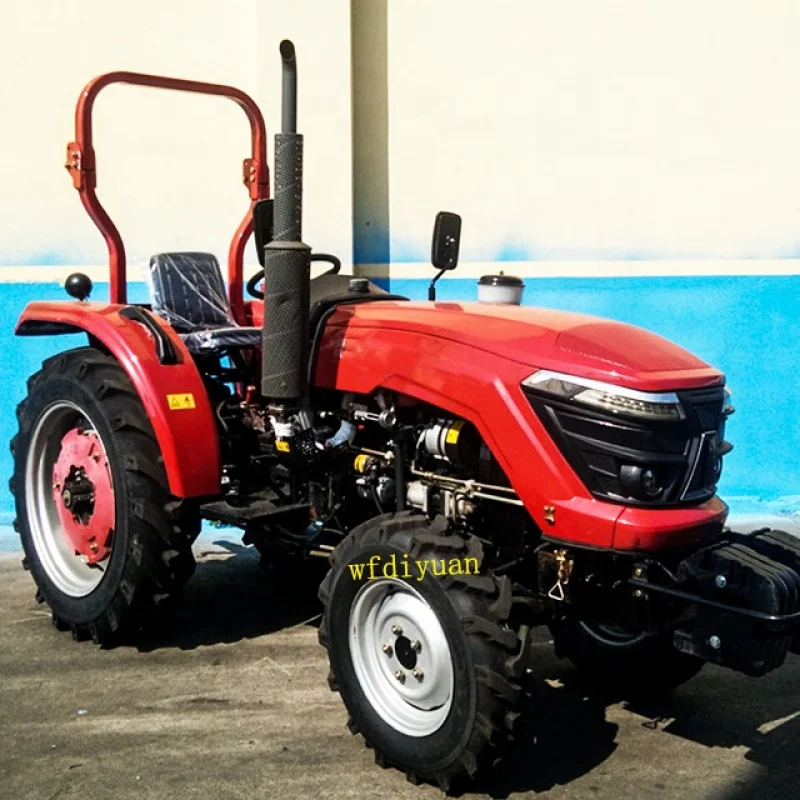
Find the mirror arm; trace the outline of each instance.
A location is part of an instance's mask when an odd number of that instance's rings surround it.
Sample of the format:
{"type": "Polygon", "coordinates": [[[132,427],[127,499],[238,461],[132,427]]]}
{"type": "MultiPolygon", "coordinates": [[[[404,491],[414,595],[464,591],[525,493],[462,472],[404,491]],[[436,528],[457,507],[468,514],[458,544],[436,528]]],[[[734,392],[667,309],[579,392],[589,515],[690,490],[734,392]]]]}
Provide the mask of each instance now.
{"type": "Polygon", "coordinates": [[[435,284],[442,276],[447,270],[442,268],[432,280],[429,286],[428,293],[428,301],[436,301],[436,289],[435,284]]]}

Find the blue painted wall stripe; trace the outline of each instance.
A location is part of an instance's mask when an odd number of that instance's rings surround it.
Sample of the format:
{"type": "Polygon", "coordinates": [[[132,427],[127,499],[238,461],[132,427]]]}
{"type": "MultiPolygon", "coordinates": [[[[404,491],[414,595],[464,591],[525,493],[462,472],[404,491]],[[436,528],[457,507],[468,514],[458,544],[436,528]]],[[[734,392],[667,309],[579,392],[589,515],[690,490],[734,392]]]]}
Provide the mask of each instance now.
{"type": "MultiPolygon", "coordinates": [[[[800,451],[800,420],[797,411],[800,388],[798,377],[800,330],[800,276],[773,276],[765,277],[723,277],[555,279],[528,281],[525,303],[599,315],[645,327],[680,344],[726,372],[737,412],[729,422],[728,436],[736,448],[727,458],[720,492],[736,511],[800,512],[800,491],[797,462],[800,451]]],[[[40,368],[42,360],[65,348],[84,345],[84,336],[17,338],[12,333],[18,315],[30,300],[64,299],[63,289],[56,284],[0,284],[0,346],[7,357],[0,362],[0,471],[7,480],[13,464],[6,444],[16,431],[15,405],[25,396],[27,377],[40,368]]],[[[438,283],[441,300],[476,300],[475,279],[445,278],[438,283]]],[[[416,299],[426,298],[428,280],[378,279],[384,287],[416,299]]],[[[4,490],[0,494],[0,522],[7,521],[12,513],[11,495],[4,490]]],[[[130,284],[131,301],[147,300],[145,285],[130,284]]],[[[107,284],[96,284],[94,299],[107,298],[107,284]]]]}

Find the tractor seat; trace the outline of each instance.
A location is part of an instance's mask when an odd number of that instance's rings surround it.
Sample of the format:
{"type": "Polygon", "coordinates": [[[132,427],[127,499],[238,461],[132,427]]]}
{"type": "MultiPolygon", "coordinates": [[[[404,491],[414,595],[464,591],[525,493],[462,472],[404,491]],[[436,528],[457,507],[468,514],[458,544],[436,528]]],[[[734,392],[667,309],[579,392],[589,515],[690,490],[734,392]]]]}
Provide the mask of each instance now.
{"type": "Polygon", "coordinates": [[[153,312],[165,319],[181,337],[192,354],[212,353],[234,348],[255,347],[261,344],[262,328],[238,326],[233,319],[219,263],[213,254],[194,252],[166,253],[154,255],[150,262],[150,283],[153,312]]]}

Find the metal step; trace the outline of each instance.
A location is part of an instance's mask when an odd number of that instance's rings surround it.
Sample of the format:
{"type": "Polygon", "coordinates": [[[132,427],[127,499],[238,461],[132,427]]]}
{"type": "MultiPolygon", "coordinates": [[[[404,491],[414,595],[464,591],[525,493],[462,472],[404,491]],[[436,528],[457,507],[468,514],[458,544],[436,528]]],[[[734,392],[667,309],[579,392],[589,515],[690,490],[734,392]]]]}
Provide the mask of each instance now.
{"type": "Polygon", "coordinates": [[[286,524],[291,520],[296,525],[298,521],[302,521],[305,513],[305,520],[309,519],[310,505],[302,503],[279,506],[270,500],[257,496],[249,502],[234,506],[223,500],[206,503],[200,506],[201,516],[205,519],[235,526],[243,529],[257,524],[286,524]]]}

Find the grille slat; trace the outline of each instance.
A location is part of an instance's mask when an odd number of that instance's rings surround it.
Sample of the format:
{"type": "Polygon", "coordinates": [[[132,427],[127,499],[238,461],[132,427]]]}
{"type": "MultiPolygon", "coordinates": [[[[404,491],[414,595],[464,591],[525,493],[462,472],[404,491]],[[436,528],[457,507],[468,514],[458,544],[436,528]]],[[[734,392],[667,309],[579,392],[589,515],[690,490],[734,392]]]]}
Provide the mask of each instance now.
{"type": "Polygon", "coordinates": [[[695,412],[697,416],[701,431],[705,432],[717,430],[721,421],[722,417],[721,413],[722,409],[722,404],[721,403],[705,404],[695,406],[695,412]]]}

